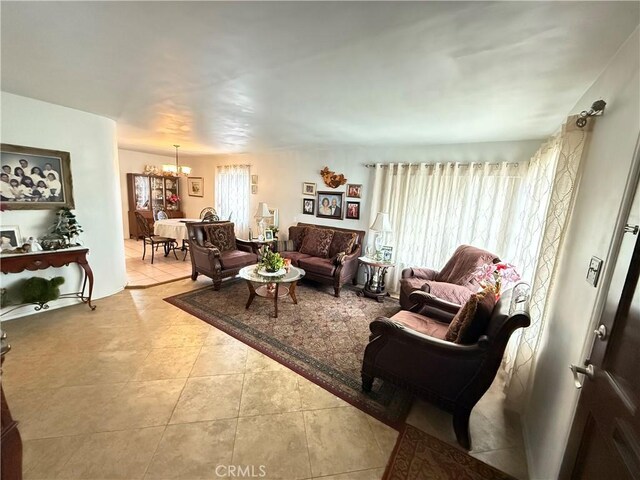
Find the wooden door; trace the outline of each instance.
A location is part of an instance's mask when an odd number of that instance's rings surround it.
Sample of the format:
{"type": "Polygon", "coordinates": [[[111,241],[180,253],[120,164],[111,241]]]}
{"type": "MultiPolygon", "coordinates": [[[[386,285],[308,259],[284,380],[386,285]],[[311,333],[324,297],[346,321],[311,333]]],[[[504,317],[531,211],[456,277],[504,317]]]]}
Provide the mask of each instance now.
{"type": "Polygon", "coordinates": [[[638,281],[640,274],[640,236],[634,227],[640,224],[640,188],[635,197],[627,228],[616,263],[599,328],[601,332],[596,334],[590,360],[584,363],[593,366],[593,372],[586,375],[561,472],[561,478],[611,480],[640,479],[640,365],[640,286],[638,281]]]}

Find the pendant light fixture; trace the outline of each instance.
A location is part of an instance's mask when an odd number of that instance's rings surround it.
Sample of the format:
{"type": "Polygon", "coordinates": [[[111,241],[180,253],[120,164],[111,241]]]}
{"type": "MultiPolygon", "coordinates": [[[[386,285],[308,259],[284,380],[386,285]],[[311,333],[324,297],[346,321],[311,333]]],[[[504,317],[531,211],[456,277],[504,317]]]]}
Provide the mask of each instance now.
{"type": "Polygon", "coordinates": [[[176,176],[180,175],[187,176],[191,173],[191,167],[185,166],[180,166],[179,163],[178,153],[178,149],[180,145],[175,144],[173,145],[176,149],[176,158],[175,165],[169,164],[163,164],[162,169],[163,173],[176,176]]]}

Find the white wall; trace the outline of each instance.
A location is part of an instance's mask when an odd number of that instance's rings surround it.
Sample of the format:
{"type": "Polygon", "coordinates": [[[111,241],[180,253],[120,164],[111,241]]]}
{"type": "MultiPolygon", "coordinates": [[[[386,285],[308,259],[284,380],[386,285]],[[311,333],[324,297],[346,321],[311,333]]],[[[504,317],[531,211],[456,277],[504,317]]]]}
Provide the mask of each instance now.
{"type": "Polygon", "coordinates": [[[598,290],[586,283],[585,278],[590,257],[594,255],[608,262],[607,255],[612,241],[614,228],[640,129],[639,63],[640,53],[640,38],[636,30],[593,85],[577,103],[571,113],[577,113],[590,107],[593,101],[601,98],[608,102],[604,116],[597,119],[590,144],[584,159],[582,176],[566,240],[567,248],[557,276],[557,290],[553,298],[553,305],[540,347],[530,390],[530,400],[524,416],[525,437],[529,459],[530,479],[550,479],[557,478],[578,398],[568,366],[572,363],[582,364],[584,346],[590,342],[596,315],[594,309],[598,290]]]}
{"type": "MultiPolygon", "coordinates": [[[[516,142],[497,142],[489,143],[387,148],[343,147],[277,151],[206,157],[198,157],[198,170],[205,172],[205,194],[213,193],[215,166],[229,164],[250,164],[252,174],[258,174],[258,193],[251,196],[251,214],[255,211],[259,202],[265,202],[271,207],[279,208],[280,228],[285,234],[287,227],[297,222],[307,222],[368,231],[372,221],[369,215],[373,169],[366,168],[364,164],[396,162],[498,162],[505,161],[516,162],[529,160],[540,144],[541,140],[516,142]],[[334,190],[325,186],[319,172],[325,166],[338,173],[343,173],[351,184],[363,184],[361,203],[361,220],[330,220],[302,214],[302,182],[316,183],[318,191],[345,192],[346,185],[334,190]]],[[[358,199],[344,197],[346,201],[358,201],[358,199]]]]}
{"type": "MultiPolygon", "coordinates": [[[[119,154],[119,167],[121,198],[121,205],[123,220],[123,230],[124,238],[129,238],[128,210],[129,212],[127,184],[127,173],[143,173],[144,169],[146,165],[155,165],[161,169],[163,164],[175,164],[175,156],[168,156],[135,151],[122,148],[118,150],[119,154]]],[[[181,199],[181,208],[187,218],[198,218],[200,211],[207,205],[199,206],[208,201],[208,206],[212,205],[212,199],[189,196],[187,190],[187,183],[186,178],[180,176],[179,183],[179,195],[181,199]]],[[[191,177],[202,176],[194,164],[199,162],[195,162],[191,157],[180,153],[179,158],[180,164],[192,167],[191,177]]]]}
{"type": "MultiPolygon", "coordinates": [[[[95,276],[94,298],[100,298],[120,291],[126,283],[119,184],[115,121],[88,113],[2,92],[0,97],[2,109],[1,141],[5,143],[70,152],[76,216],[84,231],[79,238],[90,250],[89,261],[95,276]]],[[[20,211],[4,211],[0,215],[2,225],[19,225],[22,236],[40,237],[47,232],[55,216],[55,210],[24,210],[20,211]]],[[[62,274],[67,281],[60,290],[64,292],[79,290],[81,276],[76,265],[21,274],[1,275],[3,285],[9,285],[19,278],[37,275],[48,278],[62,274]]],[[[33,313],[32,309],[25,307],[16,312],[15,317],[33,313]]],[[[52,304],[52,309],[73,302],[61,300],[52,304]]]]}

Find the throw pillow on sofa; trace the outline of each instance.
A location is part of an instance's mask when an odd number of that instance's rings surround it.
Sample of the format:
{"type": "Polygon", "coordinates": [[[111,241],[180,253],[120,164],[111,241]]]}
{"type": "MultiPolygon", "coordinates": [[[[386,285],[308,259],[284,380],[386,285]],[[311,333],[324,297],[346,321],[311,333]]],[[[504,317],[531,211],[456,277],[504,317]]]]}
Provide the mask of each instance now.
{"type": "Polygon", "coordinates": [[[480,336],[484,334],[490,320],[496,302],[495,297],[495,291],[493,287],[489,287],[482,291],[472,295],[469,299],[460,309],[451,322],[445,336],[445,340],[467,345],[476,343],[480,336]]]}
{"type": "Polygon", "coordinates": [[[289,229],[289,240],[293,241],[294,245],[294,250],[299,251],[302,245],[304,238],[305,231],[309,227],[297,226],[291,226],[289,229]]]}
{"type": "Polygon", "coordinates": [[[337,254],[343,252],[347,255],[351,253],[355,244],[357,238],[357,234],[352,232],[344,232],[335,230],[330,246],[328,254],[329,258],[335,258],[337,254]]]}
{"type": "Polygon", "coordinates": [[[334,231],[330,229],[311,228],[307,227],[304,234],[304,238],[300,250],[301,253],[317,257],[324,258],[328,258],[329,249],[334,233],[334,231]]]}

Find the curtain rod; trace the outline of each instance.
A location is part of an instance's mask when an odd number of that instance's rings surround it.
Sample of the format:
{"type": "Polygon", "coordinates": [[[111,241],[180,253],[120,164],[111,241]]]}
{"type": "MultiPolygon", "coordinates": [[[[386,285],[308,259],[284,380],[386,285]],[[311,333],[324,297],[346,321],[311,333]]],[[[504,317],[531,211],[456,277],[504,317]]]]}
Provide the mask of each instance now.
{"type": "MultiPolygon", "coordinates": [[[[473,166],[477,168],[482,167],[486,165],[493,167],[504,165],[501,163],[488,163],[472,162],[474,163],[443,163],[446,165],[450,168],[457,167],[459,168],[473,166]]],[[[396,167],[400,165],[411,167],[417,167],[422,165],[433,166],[437,165],[439,163],[412,163],[404,164],[378,164],[383,168],[396,167]]],[[[519,166],[519,163],[505,163],[509,167],[515,167],[519,166]]],[[[374,168],[377,164],[363,164],[367,168],[374,168]]],[[[443,164],[441,161],[440,164],[443,164]]]]}

